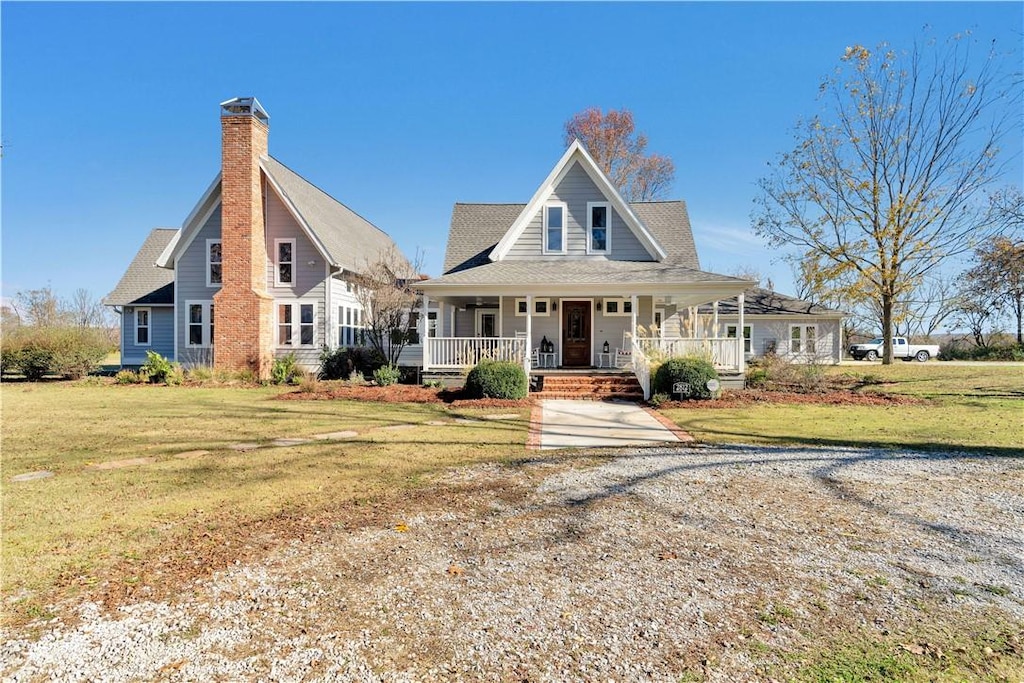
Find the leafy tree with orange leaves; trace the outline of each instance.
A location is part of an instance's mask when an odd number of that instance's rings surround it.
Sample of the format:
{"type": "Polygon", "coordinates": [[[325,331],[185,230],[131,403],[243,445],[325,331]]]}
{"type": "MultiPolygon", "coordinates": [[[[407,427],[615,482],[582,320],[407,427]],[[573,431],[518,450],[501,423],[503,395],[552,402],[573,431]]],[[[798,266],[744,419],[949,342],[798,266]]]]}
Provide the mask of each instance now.
{"type": "Polygon", "coordinates": [[[564,124],[564,142],[566,147],[578,138],[598,165],[608,176],[627,201],[645,201],[662,197],[674,180],[675,166],[670,157],[646,152],[648,140],[645,134],[636,132],[632,113],[628,109],[610,110],[605,114],[599,107],[591,107],[576,114],[564,124]]]}

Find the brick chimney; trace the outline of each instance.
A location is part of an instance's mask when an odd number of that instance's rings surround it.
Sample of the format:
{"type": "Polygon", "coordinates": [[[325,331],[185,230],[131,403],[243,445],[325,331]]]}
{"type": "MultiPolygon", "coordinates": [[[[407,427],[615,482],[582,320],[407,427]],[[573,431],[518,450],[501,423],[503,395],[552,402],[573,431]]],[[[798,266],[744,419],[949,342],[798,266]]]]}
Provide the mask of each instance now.
{"type": "Polygon", "coordinates": [[[272,360],[272,300],[267,291],[267,258],[262,175],[259,164],[260,158],[268,153],[269,116],[254,97],[232,99],[221,104],[222,152],[221,191],[222,288],[214,295],[214,364],[218,369],[235,370],[251,369],[260,379],[269,377],[272,360]]]}

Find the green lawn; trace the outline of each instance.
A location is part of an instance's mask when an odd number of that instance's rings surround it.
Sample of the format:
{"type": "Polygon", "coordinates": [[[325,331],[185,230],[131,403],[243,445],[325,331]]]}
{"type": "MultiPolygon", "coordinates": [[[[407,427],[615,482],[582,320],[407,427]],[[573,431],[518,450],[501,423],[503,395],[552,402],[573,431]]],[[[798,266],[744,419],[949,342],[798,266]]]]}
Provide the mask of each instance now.
{"type": "Polygon", "coordinates": [[[862,369],[855,366],[828,368],[829,375],[860,382],[859,392],[909,395],[923,400],[919,404],[874,406],[862,405],[817,405],[760,403],[733,408],[717,408],[699,405],[663,411],[667,416],[701,441],[712,443],[732,442],[778,444],[806,444],[932,448],[955,448],[1024,456],[1024,366],[952,366],[934,362],[923,365],[899,363],[888,367],[873,365],[862,369]]]}
{"type": "Polygon", "coordinates": [[[152,567],[133,568],[134,561],[169,553],[171,563],[187,561],[173,555],[194,546],[239,542],[286,517],[314,518],[351,505],[382,500],[429,481],[430,475],[456,466],[487,461],[506,462],[523,457],[528,421],[528,410],[451,411],[442,405],[276,400],[277,388],[201,388],[97,385],[87,383],[47,382],[43,383],[4,383],[1,387],[3,449],[3,594],[25,594],[24,604],[5,616],[16,619],[38,614],[40,603],[58,591],[62,596],[113,581],[136,581],[152,567]],[[278,438],[304,437],[342,430],[359,431],[357,439],[237,452],[229,446],[245,442],[265,443],[278,438]],[[453,422],[453,418],[483,413],[519,413],[519,418],[466,424],[453,422]],[[94,469],[97,464],[136,458],[153,458],[153,463],[110,469],[94,469]],[[52,478],[12,483],[11,476],[41,470],[55,473],[52,478]],[[184,459],[175,456],[199,449],[210,453],[184,459]],[[447,421],[447,426],[428,426],[428,421],[447,421]]]}

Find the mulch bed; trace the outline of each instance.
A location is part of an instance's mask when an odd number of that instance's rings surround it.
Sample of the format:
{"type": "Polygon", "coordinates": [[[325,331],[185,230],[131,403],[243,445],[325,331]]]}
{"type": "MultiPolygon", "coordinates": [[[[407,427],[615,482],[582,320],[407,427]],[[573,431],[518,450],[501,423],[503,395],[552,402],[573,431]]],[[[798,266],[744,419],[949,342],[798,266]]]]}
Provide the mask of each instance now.
{"type": "Polygon", "coordinates": [[[758,390],[726,391],[719,399],[712,401],[671,401],[660,404],[658,409],[675,408],[700,409],[712,409],[733,408],[747,405],[768,403],[773,404],[854,405],[877,406],[916,405],[927,403],[926,399],[896,394],[864,393],[849,391],[805,392],[764,391],[758,390]]]}

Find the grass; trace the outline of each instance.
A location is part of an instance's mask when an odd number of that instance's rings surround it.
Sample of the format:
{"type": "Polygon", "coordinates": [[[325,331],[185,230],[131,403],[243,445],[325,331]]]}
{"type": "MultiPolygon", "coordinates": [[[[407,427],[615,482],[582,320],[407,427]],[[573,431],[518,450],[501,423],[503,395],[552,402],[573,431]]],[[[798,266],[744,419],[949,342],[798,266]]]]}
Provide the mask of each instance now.
{"type": "Polygon", "coordinates": [[[253,545],[263,531],[281,523],[299,527],[330,519],[340,508],[366,506],[428,484],[432,475],[457,466],[482,462],[510,462],[523,456],[528,421],[526,411],[453,411],[441,405],[276,400],[277,388],[200,388],[98,385],[93,383],[40,382],[1,385],[3,445],[3,594],[22,598],[5,615],[6,621],[24,621],[45,613],[47,601],[91,590],[127,590],[158,577],[154,562],[183,570],[191,564],[231,559],[225,548],[253,545]],[[276,438],[303,437],[341,430],[359,431],[357,439],[239,452],[229,447],[237,443],[267,443],[276,438]],[[519,419],[435,426],[425,423],[482,413],[520,412],[519,419]],[[113,469],[93,469],[97,463],[152,457],[153,463],[113,469]],[[41,470],[54,472],[50,479],[11,483],[11,476],[41,470]],[[175,455],[200,449],[210,453],[182,459],[175,455]]]}
{"type": "Polygon", "coordinates": [[[686,408],[664,410],[664,414],[700,441],[711,443],[752,443],[786,445],[823,445],[968,450],[1024,457],[1024,366],[979,367],[949,366],[941,363],[915,364],[900,363],[892,366],[873,366],[864,372],[847,366],[826,369],[829,374],[856,380],[864,393],[898,394],[925,399],[921,404],[876,406],[864,405],[782,404],[763,403],[733,408],[698,409],[686,408]]]}

